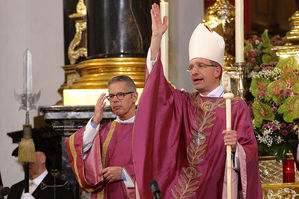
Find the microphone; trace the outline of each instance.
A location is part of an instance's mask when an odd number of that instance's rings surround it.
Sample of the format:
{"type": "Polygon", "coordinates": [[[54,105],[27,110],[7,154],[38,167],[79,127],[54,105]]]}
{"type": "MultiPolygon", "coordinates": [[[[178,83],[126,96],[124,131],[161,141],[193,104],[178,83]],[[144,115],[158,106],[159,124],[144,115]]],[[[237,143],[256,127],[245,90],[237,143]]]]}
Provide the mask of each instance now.
{"type": "Polygon", "coordinates": [[[161,192],[157,182],[154,180],[152,180],[149,184],[151,190],[154,196],[154,199],[161,199],[161,195],[160,194],[161,192]]]}
{"type": "Polygon", "coordinates": [[[0,190],[0,198],[1,198],[9,194],[10,190],[10,188],[8,187],[4,187],[4,188],[0,190]]]}

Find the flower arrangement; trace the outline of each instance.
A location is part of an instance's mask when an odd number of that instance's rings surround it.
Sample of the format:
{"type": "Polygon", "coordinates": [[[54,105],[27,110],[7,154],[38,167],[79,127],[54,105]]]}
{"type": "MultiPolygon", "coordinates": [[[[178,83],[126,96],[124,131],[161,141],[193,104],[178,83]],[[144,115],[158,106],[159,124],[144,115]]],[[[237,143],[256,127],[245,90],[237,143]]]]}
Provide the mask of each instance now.
{"type": "Polygon", "coordinates": [[[250,87],[250,91],[254,98],[254,100],[250,107],[252,111],[253,121],[255,133],[258,144],[259,153],[268,153],[276,155],[276,159],[279,160],[283,158],[285,154],[289,152],[292,142],[298,140],[298,125],[293,121],[299,118],[299,69],[297,61],[295,57],[290,57],[279,60],[272,48],[273,44],[281,45],[280,40],[270,40],[266,30],[259,39],[256,35],[248,39],[245,48],[245,58],[250,72],[247,73],[247,77],[251,79],[250,87]]]}

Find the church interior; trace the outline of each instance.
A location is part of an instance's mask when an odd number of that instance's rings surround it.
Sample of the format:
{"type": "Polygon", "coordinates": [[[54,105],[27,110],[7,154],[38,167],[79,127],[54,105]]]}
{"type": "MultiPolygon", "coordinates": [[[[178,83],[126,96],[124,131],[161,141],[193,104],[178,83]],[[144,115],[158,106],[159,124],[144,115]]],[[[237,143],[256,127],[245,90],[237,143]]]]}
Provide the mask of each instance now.
{"type": "MultiPolygon", "coordinates": [[[[107,92],[107,81],[114,76],[126,74],[135,81],[139,94],[143,91],[146,59],[151,37],[151,21],[150,10],[153,3],[160,4],[161,14],[168,17],[168,30],[161,42],[161,55],[165,76],[176,88],[191,92],[195,91],[185,68],[188,64],[188,43],[193,30],[201,22],[222,36],[226,42],[222,81],[225,88],[246,101],[252,117],[259,151],[259,168],[264,198],[295,198],[299,197],[299,171],[294,162],[295,157],[291,153],[291,144],[299,139],[299,74],[299,68],[297,63],[299,50],[299,0],[293,0],[174,0],[138,0],[134,1],[116,0],[53,0],[49,1],[29,0],[1,0],[0,5],[0,53],[1,108],[0,129],[1,156],[0,169],[2,187],[9,187],[24,178],[23,167],[12,154],[23,136],[23,131],[29,124],[33,129],[42,128],[52,128],[48,138],[52,145],[57,145],[50,159],[54,162],[53,169],[57,169],[62,178],[71,182],[77,198],[88,198],[78,186],[70,168],[64,145],[64,141],[87,122],[93,116],[94,106],[101,92],[107,92]],[[267,75],[266,71],[273,71],[279,66],[280,60],[291,65],[293,72],[280,77],[289,76],[294,83],[290,88],[285,86],[277,97],[270,100],[266,86],[276,79],[267,75]],[[275,129],[280,136],[265,134],[270,125],[280,125],[280,129],[275,129]],[[266,115],[268,123],[258,114],[266,108],[272,115],[266,115]],[[242,3],[241,11],[237,10],[237,1],[242,3]],[[290,104],[290,110],[280,104],[290,104]],[[289,111],[298,108],[292,116],[289,111]],[[278,101],[282,94],[284,101],[278,101]],[[256,99],[263,99],[256,103],[256,99]],[[27,97],[24,102],[24,93],[27,97]],[[288,173],[289,168],[293,171],[288,173]],[[26,93],[30,93],[29,98],[26,93]]],[[[105,121],[111,121],[116,117],[107,105],[104,116],[105,121]]]]}

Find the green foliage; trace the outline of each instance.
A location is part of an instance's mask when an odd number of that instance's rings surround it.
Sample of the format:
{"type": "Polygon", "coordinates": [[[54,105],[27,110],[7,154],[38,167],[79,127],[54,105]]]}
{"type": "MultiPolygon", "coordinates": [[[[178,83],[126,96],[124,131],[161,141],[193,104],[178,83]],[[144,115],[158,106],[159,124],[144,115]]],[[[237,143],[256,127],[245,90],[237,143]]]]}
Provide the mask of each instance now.
{"type": "Polygon", "coordinates": [[[278,108],[278,112],[279,114],[283,114],[283,119],[287,122],[291,123],[292,122],[299,117],[299,95],[295,95],[297,96],[292,96],[285,100],[285,102],[278,108]]]}
{"type": "Polygon", "coordinates": [[[281,92],[279,91],[286,89],[287,89],[287,85],[284,81],[278,80],[271,82],[266,89],[265,98],[266,101],[274,100],[272,101],[277,102],[282,102],[284,99],[280,97],[281,92]]]}
{"type": "Polygon", "coordinates": [[[253,96],[256,97],[257,97],[259,93],[261,90],[265,90],[270,82],[271,81],[263,78],[255,78],[251,81],[251,85],[250,90],[253,96]]]}
{"type": "Polygon", "coordinates": [[[284,157],[285,153],[288,153],[290,149],[291,143],[298,139],[298,130],[299,128],[294,121],[299,118],[299,73],[298,75],[299,66],[295,57],[290,57],[279,60],[278,56],[272,50],[273,45],[279,44],[282,45],[282,43],[276,40],[275,41],[269,38],[267,29],[260,37],[254,36],[248,39],[246,43],[245,50],[246,66],[248,70],[245,76],[251,81],[249,90],[254,98],[254,102],[251,104],[254,128],[256,137],[258,144],[258,150],[261,155],[266,153],[276,155],[277,161],[284,157]]]}
{"type": "Polygon", "coordinates": [[[254,116],[254,125],[259,128],[261,127],[263,120],[269,120],[269,121],[273,120],[275,116],[274,113],[269,105],[263,103],[257,100],[255,101],[254,102],[252,108],[254,116]]]}
{"type": "Polygon", "coordinates": [[[298,66],[296,58],[294,56],[290,56],[292,57],[289,57],[282,59],[277,63],[276,67],[282,70],[287,69],[292,69],[297,70],[299,69],[298,66]]]}

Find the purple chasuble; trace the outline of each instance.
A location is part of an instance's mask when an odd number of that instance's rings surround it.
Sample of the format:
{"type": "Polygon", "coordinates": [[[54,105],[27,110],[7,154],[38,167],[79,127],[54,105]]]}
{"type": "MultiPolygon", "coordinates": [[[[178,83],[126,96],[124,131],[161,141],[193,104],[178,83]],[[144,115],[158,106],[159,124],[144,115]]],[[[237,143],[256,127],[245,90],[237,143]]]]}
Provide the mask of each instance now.
{"type": "MultiPolygon", "coordinates": [[[[138,186],[139,193],[141,198],[151,198],[153,197],[149,187],[149,182],[153,179],[157,181],[160,187],[162,198],[168,199],[175,198],[214,199],[225,198],[226,188],[224,187],[225,181],[226,148],[224,144],[222,131],[226,128],[225,100],[221,98],[200,97],[198,93],[189,93],[175,89],[165,79],[161,62],[159,58],[147,80],[144,90],[140,99],[134,127],[133,141],[133,153],[136,179],[138,186]]],[[[238,131],[238,144],[242,190],[245,199],[262,198],[261,186],[259,173],[258,162],[257,144],[253,131],[252,123],[246,103],[239,98],[232,99],[232,129],[238,131]]]]}
{"type": "Polygon", "coordinates": [[[69,138],[65,143],[67,151],[73,171],[81,188],[88,192],[92,192],[92,198],[118,199],[135,198],[135,193],[134,188],[126,188],[124,182],[120,181],[107,184],[101,175],[102,168],[114,166],[123,167],[131,177],[134,183],[135,177],[133,168],[132,151],[132,135],[133,123],[119,123],[114,121],[100,126],[99,132],[94,139],[93,144],[85,159],[83,161],[82,145],[84,128],[80,129],[69,138]],[[104,189],[104,194],[99,192],[104,189]]]}

